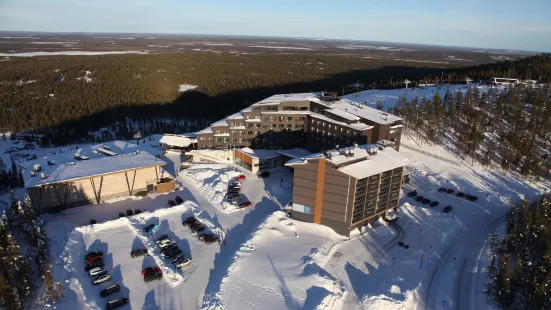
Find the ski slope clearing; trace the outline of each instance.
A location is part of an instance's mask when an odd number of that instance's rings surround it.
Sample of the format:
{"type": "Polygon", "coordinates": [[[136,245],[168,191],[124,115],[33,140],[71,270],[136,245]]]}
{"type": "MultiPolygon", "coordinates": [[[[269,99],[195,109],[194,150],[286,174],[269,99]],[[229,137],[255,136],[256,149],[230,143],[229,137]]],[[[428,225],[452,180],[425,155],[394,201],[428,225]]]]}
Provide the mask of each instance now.
{"type": "Polygon", "coordinates": [[[94,225],[73,227],[66,222],[56,221],[54,216],[48,217],[46,229],[51,242],[51,250],[54,278],[65,284],[65,299],[56,305],[58,309],[104,309],[106,300],[122,297],[128,297],[132,308],[137,309],[141,308],[186,309],[188,304],[194,305],[196,297],[202,294],[201,286],[206,285],[209,266],[201,264],[203,260],[213,257],[219,244],[207,245],[198,240],[197,236],[180,223],[184,219],[194,214],[212,233],[221,233],[213,220],[193,202],[185,202],[184,204],[168,209],[164,209],[94,225]],[[192,265],[179,270],[160,256],[160,251],[154,244],[155,238],[166,233],[175,241],[186,256],[192,258],[192,265]],[[97,286],[92,285],[89,277],[84,270],[84,253],[95,250],[103,251],[106,268],[111,276],[111,280],[97,286]],[[140,270],[150,266],[159,266],[163,271],[164,279],[145,284],[140,270]],[[115,283],[121,285],[121,291],[106,299],[99,297],[99,291],[115,283]],[[146,248],[151,255],[132,259],[129,252],[138,248],[146,248]],[[155,232],[145,233],[141,230],[148,224],[160,225],[155,232]]]}
{"type": "MultiPolygon", "coordinates": [[[[488,92],[490,86],[485,85],[481,86],[471,83],[472,84],[452,85],[445,85],[441,87],[436,86],[416,87],[410,84],[406,93],[406,88],[386,90],[376,89],[363,91],[346,95],[343,98],[371,106],[371,107],[375,108],[377,102],[383,103],[383,110],[393,108],[400,98],[400,97],[405,96],[408,102],[417,96],[419,100],[423,97],[432,99],[437,92],[443,99],[448,89],[452,94],[458,91],[466,93],[470,87],[478,87],[480,93],[488,92]]],[[[498,86],[498,92],[500,92],[506,88],[503,86],[498,86]]]]}

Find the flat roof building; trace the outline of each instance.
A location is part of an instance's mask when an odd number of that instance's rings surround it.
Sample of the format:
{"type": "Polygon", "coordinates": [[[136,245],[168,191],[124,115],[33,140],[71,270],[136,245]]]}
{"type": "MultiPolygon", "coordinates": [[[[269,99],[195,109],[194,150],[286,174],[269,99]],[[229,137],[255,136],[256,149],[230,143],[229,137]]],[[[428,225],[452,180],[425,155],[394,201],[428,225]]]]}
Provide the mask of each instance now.
{"type": "Polygon", "coordinates": [[[388,140],[392,142],[395,149],[399,151],[402,123],[402,119],[398,117],[372,108],[367,105],[340,98],[336,96],[327,96],[323,93],[300,93],[296,94],[277,94],[253,104],[239,112],[212,124],[207,128],[196,133],[199,149],[227,149],[245,147],[268,149],[281,149],[306,148],[313,152],[338,146],[349,146],[355,143],[360,144],[374,144],[381,140],[388,140]]]}
{"type": "Polygon", "coordinates": [[[335,149],[298,158],[288,161],[285,165],[294,169],[292,212],[292,217],[299,220],[329,226],[340,234],[348,236],[352,230],[374,222],[382,214],[389,210],[398,206],[403,178],[407,158],[399,153],[391,147],[376,145],[364,144],[345,148],[335,149]]]}
{"type": "Polygon", "coordinates": [[[131,143],[120,141],[81,148],[71,152],[57,154],[41,159],[20,163],[26,188],[34,205],[40,212],[66,208],[105,201],[116,198],[131,196],[139,192],[165,192],[174,189],[174,183],[171,176],[161,168],[167,163],[157,157],[163,153],[149,146],[137,146],[131,143]]]}

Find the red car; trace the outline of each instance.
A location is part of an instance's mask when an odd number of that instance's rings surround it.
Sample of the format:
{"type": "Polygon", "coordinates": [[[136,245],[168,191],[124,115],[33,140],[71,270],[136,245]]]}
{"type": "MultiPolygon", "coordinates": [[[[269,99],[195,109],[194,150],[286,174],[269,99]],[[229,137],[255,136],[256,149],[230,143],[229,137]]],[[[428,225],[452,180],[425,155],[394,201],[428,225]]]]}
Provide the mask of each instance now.
{"type": "Polygon", "coordinates": [[[86,264],[89,265],[93,263],[94,261],[101,260],[102,258],[102,256],[101,256],[97,255],[99,256],[94,256],[90,258],[86,261],[86,264]]]}
{"type": "Polygon", "coordinates": [[[251,206],[251,202],[250,201],[246,201],[239,204],[240,209],[241,208],[243,208],[251,206]]]}
{"type": "Polygon", "coordinates": [[[168,202],[169,206],[173,207],[177,205],[176,204],[173,200],[168,200],[168,202]]]}
{"type": "Polygon", "coordinates": [[[235,178],[240,181],[246,180],[246,176],[242,174],[240,175],[239,175],[235,178]]]}
{"type": "Polygon", "coordinates": [[[147,274],[148,273],[157,272],[161,272],[161,271],[160,267],[156,266],[152,267],[148,267],[143,269],[141,273],[143,275],[147,274]]]}

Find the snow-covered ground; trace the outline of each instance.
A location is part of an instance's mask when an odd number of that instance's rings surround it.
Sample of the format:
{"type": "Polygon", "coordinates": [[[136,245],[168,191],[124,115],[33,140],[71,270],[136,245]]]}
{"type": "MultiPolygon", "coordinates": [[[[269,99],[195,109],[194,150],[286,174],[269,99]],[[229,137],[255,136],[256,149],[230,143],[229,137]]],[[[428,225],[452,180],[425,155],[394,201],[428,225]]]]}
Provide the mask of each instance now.
{"type": "MultiPolygon", "coordinates": [[[[472,84],[450,85],[445,85],[441,87],[436,86],[420,87],[415,87],[411,84],[409,85],[407,93],[405,88],[386,90],[377,89],[369,90],[365,90],[360,92],[349,94],[343,97],[347,99],[369,105],[374,108],[375,108],[377,101],[383,103],[384,109],[393,108],[395,104],[399,101],[400,97],[405,96],[408,101],[410,101],[417,96],[419,100],[423,97],[431,100],[437,92],[443,99],[448,89],[452,93],[459,91],[464,93],[468,91],[469,87],[478,87],[481,94],[482,92],[488,92],[490,86],[483,85],[479,86],[472,84]]],[[[502,86],[498,86],[498,91],[500,92],[506,87],[502,86]]]]}
{"type": "Polygon", "coordinates": [[[148,51],[58,51],[52,52],[40,51],[38,52],[32,52],[10,53],[0,53],[0,57],[26,57],[49,56],[53,56],[64,55],[66,56],[85,55],[91,56],[96,55],[105,55],[128,54],[148,54],[148,51]]]}
{"type": "Polygon", "coordinates": [[[199,87],[197,85],[181,84],[179,87],[178,91],[180,92],[184,92],[196,89],[199,87]]]}

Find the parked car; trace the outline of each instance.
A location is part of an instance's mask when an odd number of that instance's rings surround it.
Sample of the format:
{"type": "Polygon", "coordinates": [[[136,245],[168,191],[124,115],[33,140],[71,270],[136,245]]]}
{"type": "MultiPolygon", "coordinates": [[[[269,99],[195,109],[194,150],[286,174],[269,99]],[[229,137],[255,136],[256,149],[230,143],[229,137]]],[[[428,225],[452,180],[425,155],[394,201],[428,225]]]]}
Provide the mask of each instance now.
{"type": "Polygon", "coordinates": [[[149,232],[153,230],[154,227],[155,229],[155,224],[150,224],[146,226],[145,226],[143,230],[143,232],[149,232]]]}
{"type": "Polygon", "coordinates": [[[268,171],[262,171],[264,172],[258,172],[257,175],[259,178],[265,178],[270,176],[270,172],[268,171]]]}
{"type": "Polygon", "coordinates": [[[423,199],[422,203],[424,204],[428,204],[432,201],[431,200],[426,198],[424,199],[423,199]]]}
{"type": "Polygon", "coordinates": [[[164,234],[157,238],[158,239],[154,242],[158,244],[162,241],[165,240],[170,239],[168,235],[166,234],[164,234]]]}
{"type": "Polygon", "coordinates": [[[459,191],[456,195],[456,197],[463,198],[464,198],[465,194],[466,193],[460,192],[459,191]]]}
{"type": "Polygon", "coordinates": [[[87,253],[84,257],[85,260],[88,260],[93,257],[98,256],[103,256],[103,252],[99,251],[94,251],[87,253]]]}
{"type": "Polygon", "coordinates": [[[178,247],[167,252],[161,253],[161,257],[162,256],[169,259],[174,257],[183,253],[184,252],[180,249],[178,247]]]}
{"type": "Polygon", "coordinates": [[[438,205],[440,203],[437,201],[433,201],[430,203],[430,207],[434,207],[438,205]]]}
{"type": "Polygon", "coordinates": [[[87,264],[85,268],[85,272],[86,270],[87,272],[93,269],[98,267],[102,267],[104,266],[104,262],[103,259],[100,259],[95,261],[90,264],[87,264]]]}
{"type": "Polygon", "coordinates": [[[447,191],[447,194],[453,194],[454,192],[454,190],[452,189],[447,189],[446,193],[447,191]]]}
{"type": "Polygon", "coordinates": [[[231,180],[228,185],[228,187],[241,187],[241,183],[237,180],[231,180]]]}
{"type": "Polygon", "coordinates": [[[102,260],[104,258],[101,256],[95,256],[93,257],[92,257],[86,261],[86,264],[89,265],[93,263],[93,262],[98,260],[102,260]]]}
{"type": "Polygon", "coordinates": [[[186,258],[185,254],[181,253],[183,254],[180,254],[169,259],[169,262],[173,264],[174,264],[180,260],[180,259],[185,258],[186,258]]]}
{"type": "Polygon", "coordinates": [[[163,276],[162,272],[157,272],[159,273],[146,273],[144,276],[144,281],[146,282],[150,282],[155,280],[159,280],[163,278],[163,276]]]}
{"type": "Polygon", "coordinates": [[[127,217],[126,216],[124,212],[120,212],[119,214],[119,218],[123,217],[127,217]]]}
{"type": "Polygon", "coordinates": [[[129,216],[130,216],[134,215],[134,211],[131,209],[127,209],[126,211],[126,215],[129,216]]]}
{"type": "Polygon", "coordinates": [[[173,207],[177,205],[176,204],[175,201],[171,200],[168,200],[168,202],[169,206],[173,207]]]}
{"type": "Polygon", "coordinates": [[[239,175],[235,178],[240,181],[246,180],[246,176],[242,174],[240,175],[239,175]]]}
{"type": "Polygon", "coordinates": [[[448,212],[452,211],[453,207],[450,205],[446,206],[444,209],[443,207],[443,212],[446,213],[450,213],[448,212]]]}
{"type": "Polygon", "coordinates": [[[140,249],[136,249],[131,252],[131,257],[134,258],[135,258],[146,255],[148,254],[147,249],[143,248],[138,248],[140,249]]]}
{"type": "Polygon", "coordinates": [[[179,268],[191,265],[191,259],[187,258],[183,258],[181,259],[175,263],[175,266],[179,268]]]}
{"type": "Polygon", "coordinates": [[[120,290],[120,286],[119,284],[116,284],[112,285],[107,288],[100,291],[100,296],[102,297],[106,297],[115,293],[119,292],[120,290]]]}
{"type": "Polygon", "coordinates": [[[246,201],[239,204],[240,209],[241,208],[243,208],[251,206],[253,204],[249,201],[246,201]]]}
{"type": "Polygon", "coordinates": [[[195,233],[196,232],[200,232],[206,229],[205,228],[202,224],[201,224],[197,222],[198,223],[191,224],[190,227],[191,231],[195,233]]]}
{"type": "Polygon", "coordinates": [[[91,269],[88,272],[89,276],[92,277],[98,276],[107,272],[106,271],[104,268],[100,267],[96,267],[91,269]]]}
{"type": "Polygon", "coordinates": [[[160,241],[158,244],[158,245],[161,249],[166,247],[172,244],[174,244],[174,242],[173,241],[169,239],[167,239],[160,241]]]}
{"type": "Polygon", "coordinates": [[[118,308],[125,305],[129,302],[128,298],[119,298],[108,302],[106,305],[106,309],[113,309],[118,308]]]}
{"type": "Polygon", "coordinates": [[[210,244],[219,241],[219,237],[213,234],[206,234],[199,236],[199,240],[200,240],[206,243],[206,244],[210,244]]]}
{"type": "Polygon", "coordinates": [[[170,245],[166,247],[161,249],[161,253],[167,253],[175,249],[178,249],[178,246],[175,244],[170,244],[170,245]]]}
{"type": "Polygon", "coordinates": [[[465,195],[465,199],[469,200],[470,201],[474,201],[478,200],[478,197],[476,196],[470,195],[466,194],[468,195],[465,195]]]}
{"type": "Polygon", "coordinates": [[[110,280],[111,278],[112,277],[108,274],[102,274],[104,275],[100,275],[93,278],[92,283],[93,285],[97,285],[101,283],[103,283],[110,280]]]}
{"type": "Polygon", "coordinates": [[[240,193],[241,189],[240,187],[228,187],[227,192],[228,194],[233,193],[240,193]]]}
{"type": "Polygon", "coordinates": [[[447,189],[443,187],[440,187],[438,190],[438,192],[443,193],[447,191],[447,189]]]}
{"type": "Polygon", "coordinates": [[[413,197],[417,196],[417,191],[415,190],[411,191],[406,195],[409,197],[413,197]]]}
{"type": "Polygon", "coordinates": [[[179,205],[183,203],[184,201],[180,196],[176,196],[174,200],[175,200],[175,202],[179,205]]]}
{"type": "Polygon", "coordinates": [[[419,202],[422,202],[425,198],[422,196],[417,196],[415,200],[415,201],[419,202]]]}
{"type": "Polygon", "coordinates": [[[152,267],[147,267],[143,269],[142,270],[141,274],[144,275],[148,273],[152,273],[155,272],[155,273],[162,272],[162,270],[157,266],[150,266],[152,267]]]}
{"type": "Polygon", "coordinates": [[[187,218],[183,221],[182,220],[182,225],[186,226],[191,224],[198,221],[197,220],[194,216],[193,216],[191,216],[187,218]]]}

